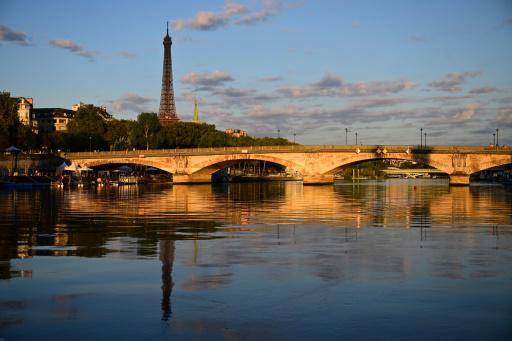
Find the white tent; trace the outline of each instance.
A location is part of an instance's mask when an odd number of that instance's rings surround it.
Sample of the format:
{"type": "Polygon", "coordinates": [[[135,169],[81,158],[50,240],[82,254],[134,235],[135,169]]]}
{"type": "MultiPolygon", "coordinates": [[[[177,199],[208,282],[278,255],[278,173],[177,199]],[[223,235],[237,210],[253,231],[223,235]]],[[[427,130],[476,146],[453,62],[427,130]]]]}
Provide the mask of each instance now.
{"type": "Polygon", "coordinates": [[[66,167],[68,167],[68,165],[64,162],[59,166],[57,167],[55,172],[57,176],[58,175],[62,175],[62,174],[66,167]]]}
{"type": "Polygon", "coordinates": [[[11,146],[7,148],[6,147],[5,151],[11,153],[17,153],[21,152],[21,149],[18,148],[14,146],[11,146]]]}
{"type": "Polygon", "coordinates": [[[78,165],[74,163],[71,163],[71,165],[65,167],[64,170],[66,171],[77,172],[79,169],[78,165]]]}

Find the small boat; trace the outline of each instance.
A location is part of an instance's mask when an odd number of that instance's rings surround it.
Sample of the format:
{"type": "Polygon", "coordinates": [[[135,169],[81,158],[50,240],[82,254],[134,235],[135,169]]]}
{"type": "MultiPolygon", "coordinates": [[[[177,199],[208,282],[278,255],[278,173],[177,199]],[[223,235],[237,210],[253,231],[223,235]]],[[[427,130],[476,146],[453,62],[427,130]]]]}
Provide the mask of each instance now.
{"type": "Polygon", "coordinates": [[[138,178],[135,176],[126,176],[122,175],[119,177],[118,184],[121,185],[136,185],[138,182],[138,178]]]}
{"type": "Polygon", "coordinates": [[[0,188],[9,189],[21,189],[25,188],[27,189],[34,188],[49,187],[51,184],[51,179],[46,177],[40,176],[32,176],[21,175],[17,176],[10,176],[4,177],[0,179],[0,188]]]}

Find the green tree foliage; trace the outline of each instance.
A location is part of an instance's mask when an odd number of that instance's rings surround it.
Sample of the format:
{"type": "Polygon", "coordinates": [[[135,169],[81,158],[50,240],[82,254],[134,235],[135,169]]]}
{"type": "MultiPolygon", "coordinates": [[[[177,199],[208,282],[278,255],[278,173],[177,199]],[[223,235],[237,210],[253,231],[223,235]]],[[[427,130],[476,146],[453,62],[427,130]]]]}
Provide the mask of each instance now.
{"type": "Polygon", "coordinates": [[[17,144],[18,140],[18,132],[21,126],[18,116],[17,111],[17,100],[11,97],[9,92],[0,92],[0,148],[5,148],[11,145],[17,144]]]}
{"type": "Polygon", "coordinates": [[[138,115],[136,124],[132,126],[132,142],[136,148],[143,148],[148,149],[155,148],[157,144],[158,139],[158,135],[157,135],[161,128],[161,126],[156,113],[142,113],[138,115]]]}
{"type": "Polygon", "coordinates": [[[12,145],[17,146],[24,150],[30,150],[37,149],[39,146],[38,136],[32,131],[30,127],[24,125],[19,121],[18,112],[17,114],[18,104],[17,99],[11,97],[9,92],[0,92],[0,148],[2,149],[12,145]]]}
{"type": "Polygon", "coordinates": [[[17,101],[6,92],[0,92],[0,148],[4,148],[10,145],[17,145],[25,149],[41,149],[71,151],[107,150],[147,149],[162,148],[160,149],[246,146],[291,145],[287,139],[266,137],[262,138],[246,137],[236,138],[216,129],[215,125],[186,122],[177,122],[164,126],[160,124],[157,113],[142,113],[138,116],[136,121],[112,119],[106,115],[104,109],[93,105],[82,105],[76,113],[75,118],[69,123],[67,132],[53,132],[35,135],[30,128],[22,125],[19,121],[17,111],[17,101]]]}

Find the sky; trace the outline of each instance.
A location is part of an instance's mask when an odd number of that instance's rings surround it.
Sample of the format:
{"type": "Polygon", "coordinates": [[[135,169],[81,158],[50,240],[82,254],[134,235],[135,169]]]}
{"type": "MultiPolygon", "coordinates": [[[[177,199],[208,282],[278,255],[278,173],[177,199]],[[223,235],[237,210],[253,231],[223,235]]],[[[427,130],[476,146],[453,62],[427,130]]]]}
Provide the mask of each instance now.
{"type": "Polygon", "coordinates": [[[14,96],[34,97],[34,107],[69,107],[78,102],[105,105],[116,118],[134,119],[141,112],[158,112],[162,72],[163,50],[162,41],[168,20],[171,38],[174,85],[178,116],[183,120],[192,120],[194,99],[198,100],[201,121],[214,124],[220,129],[239,128],[254,136],[280,136],[305,144],[345,144],[345,128],[349,129],[348,142],[353,144],[356,131],[359,144],[419,144],[420,127],[427,133],[427,145],[487,145],[493,142],[493,133],[498,127],[500,144],[512,144],[512,0],[350,1],[337,0],[159,1],[48,1],[0,0],[0,90],[9,91],[14,96]]]}

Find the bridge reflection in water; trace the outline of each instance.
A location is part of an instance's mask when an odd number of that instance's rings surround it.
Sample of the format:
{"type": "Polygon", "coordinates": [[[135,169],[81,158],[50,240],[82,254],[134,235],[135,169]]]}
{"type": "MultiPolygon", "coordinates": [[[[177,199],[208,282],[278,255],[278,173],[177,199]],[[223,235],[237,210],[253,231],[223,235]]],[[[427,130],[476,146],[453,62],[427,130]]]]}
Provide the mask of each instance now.
{"type": "MultiPolygon", "coordinates": [[[[458,302],[470,302],[486,313],[504,308],[511,297],[503,288],[504,283],[512,284],[509,256],[512,251],[512,193],[500,186],[449,187],[446,180],[389,180],[307,187],[297,183],[269,183],[179,186],[169,188],[139,187],[38,191],[0,191],[0,278],[12,281],[0,280],[0,305],[9,316],[20,317],[20,330],[39,331],[30,309],[8,308],[36,304],[16,287],[21,282],[37,299],[37,313],[55,323],[52,310],[56,305],[70,314],[58,323],[71,326],[82,318],[112,325],[108,317],[123,313],[138,317],[132,326],[141,332],[154,329],[154,319],[173,325],[170,335],[203,337],[226,330],[226,326],[238,319],[250,321],[260,330],[278,330],[272,320],[288,316],[293,330],[301,331],[300,316],[312,321],[320,315],[330,323],[341,324],[349,330],[347,323],[362,328],[369,315],[390,319],[371,302],[392,305],[402,321],[412,322],[408,316],[420,297],[430,305],[428,311],[450,311],[451,325],[459,326],[468,309],[455,310],[458,302]],[[103,301],[116,307],[115,315],[102,315],[103,301]],[[500,293],[500,301],[488,299],[487,293],[500,293]],[[342,312],[351,316],[345,324],[339,317],[342,312]],[[68,295],[67,302],[56,298],[63,291],[68,295]],[[269,315],[266,326],[261,324],[261,315],[269,315]],[[494,234],[494,225],[499,225],[499,237],[494,234]],[[85,294],[82,280],[89,283],[85,294]],[[326,302],[325,310],[317,302],[326,302]]],[[[494,328],[504,328],[499,317],[483,319],[475,335],[494,328]]],[[[416,310],[414,319],[427,317],[416,310]]],[[[249,328],[243,336],[255,331],[249,328]]]]}

